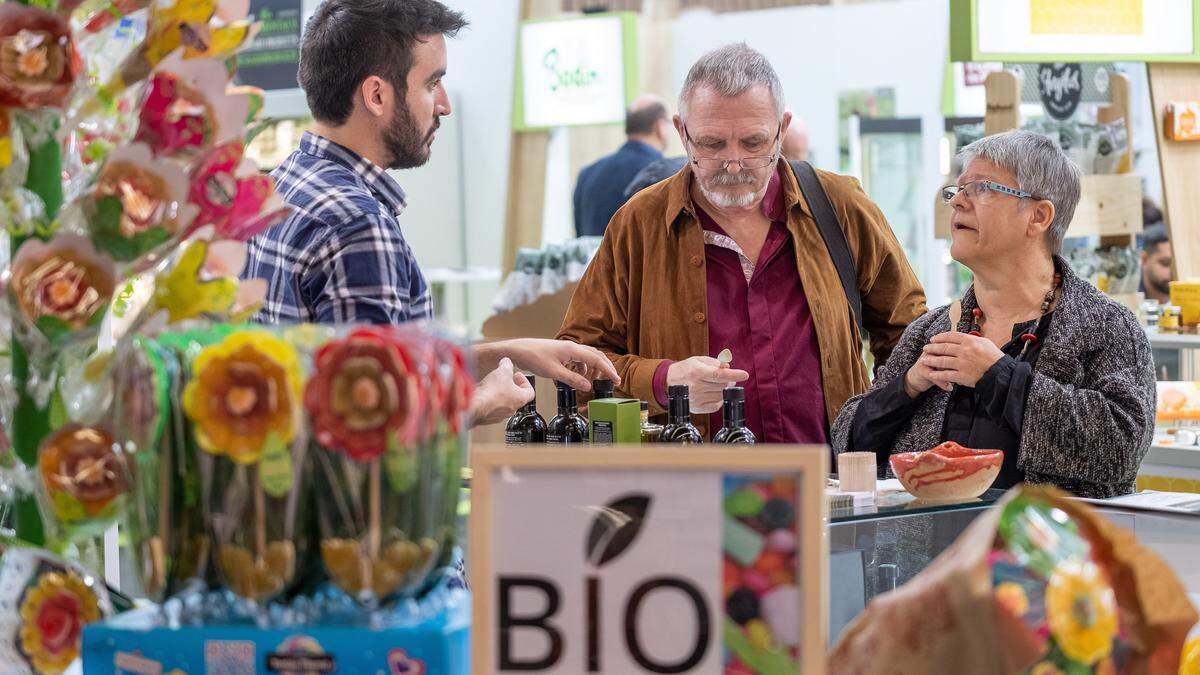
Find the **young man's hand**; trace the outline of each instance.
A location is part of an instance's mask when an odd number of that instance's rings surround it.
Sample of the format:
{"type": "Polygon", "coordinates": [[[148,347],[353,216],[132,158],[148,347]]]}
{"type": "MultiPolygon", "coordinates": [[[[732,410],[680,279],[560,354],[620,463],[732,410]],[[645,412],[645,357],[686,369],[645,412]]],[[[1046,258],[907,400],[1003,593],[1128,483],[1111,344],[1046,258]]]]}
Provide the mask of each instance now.
{"type": "Polygon", "coordinates": [[[533,399],[536,393],[524,374],[514,370],[513,363],[507,358],[502,358],[496,368],[477,384],[472,400],[472,424],[483,425],[501,422],[512,416],[521,407],[533,399]]]}

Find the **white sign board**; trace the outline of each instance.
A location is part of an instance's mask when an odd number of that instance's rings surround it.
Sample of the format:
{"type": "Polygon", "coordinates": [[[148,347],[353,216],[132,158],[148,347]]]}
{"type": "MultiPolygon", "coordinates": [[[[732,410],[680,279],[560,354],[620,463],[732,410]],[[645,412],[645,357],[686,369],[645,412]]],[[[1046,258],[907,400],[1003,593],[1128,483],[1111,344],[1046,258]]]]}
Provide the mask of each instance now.
{"type": "Polygon", "coordinates": [[[637,66],[625,63],[625,32],[630,22],[627,17],[618,14],[587,18],[523,23],[520,30],[521,89],[516,121],[518,128],[531,128],[614,123],[623,121],[627,99],[626,68],[637,66]]]}
{"type": "Polygon", "coordinates": [[[1166,54],[1188,55],[1194,52],[1193,0],[977,0],[978,51],[983,54],[1028,55],[1056,54],[1066,56],[1073,54],[1104,54],[1116,57],[1121,55],[1166,54]]]}
{"type": "Polygon", "coordinates": [[[473,661],[475,673],[677,673],[720,675],[731,661],[741,663],[744,672],[820,672],[825,656],[826,590],[823,490],[826,448],[757,448],[750,452],[712,448],[686,451],[645,447],[638,449],[570,450],[475,449],[469,575],[474,591],[473,661]]]}

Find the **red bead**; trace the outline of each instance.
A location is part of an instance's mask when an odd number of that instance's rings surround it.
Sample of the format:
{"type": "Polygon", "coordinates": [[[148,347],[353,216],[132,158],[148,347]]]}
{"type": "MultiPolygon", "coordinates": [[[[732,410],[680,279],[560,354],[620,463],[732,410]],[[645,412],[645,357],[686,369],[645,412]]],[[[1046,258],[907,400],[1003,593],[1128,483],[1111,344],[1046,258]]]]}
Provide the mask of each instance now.
{"type": "Polygon", "coordinates": [[[982,317],[983,313],[981,309],[979,308],[974,308],[972,311],[972,315],[976,318],[982,317]]]}
{"type": "Polygon", "coordinates": [[[982,335],[980,331],[976,330],[969,331],[969,335],[977,337],[982,337],[982,335]]]}
{"type": "Polygon", "coordinates": [[[1035,335],[1028,333],[1020,335],[1020,339],[1024,342],[1029,343],[1034,343],[1037,341],[1037,337],[1035,335]]]}

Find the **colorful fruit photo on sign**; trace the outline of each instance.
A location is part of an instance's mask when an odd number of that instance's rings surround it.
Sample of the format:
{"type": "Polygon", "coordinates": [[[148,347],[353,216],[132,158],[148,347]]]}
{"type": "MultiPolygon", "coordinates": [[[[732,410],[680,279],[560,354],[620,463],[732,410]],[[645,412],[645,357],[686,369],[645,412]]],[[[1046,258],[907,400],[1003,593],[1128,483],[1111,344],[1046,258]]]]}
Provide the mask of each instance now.
{"type": "Polygon", "coordinates": [[[727,474],[724,482],[723,563],[725,674],[730,675],[797,673],[799,669],[802,628],[802,602],[798,576],[797,481],[794,474],[761,475],[727,474]]]}

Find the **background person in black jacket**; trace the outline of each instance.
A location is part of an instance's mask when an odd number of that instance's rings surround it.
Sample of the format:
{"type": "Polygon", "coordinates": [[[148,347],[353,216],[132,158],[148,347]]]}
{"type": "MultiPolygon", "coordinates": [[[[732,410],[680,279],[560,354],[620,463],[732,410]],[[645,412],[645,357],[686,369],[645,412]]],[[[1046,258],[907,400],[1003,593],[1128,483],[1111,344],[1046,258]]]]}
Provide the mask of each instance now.
{"type": "Polygon", "coordinates": [[[574,193],[574,219],[577,236],[602,236],[613,215],[625,202],[625,189],[633,178],[647,165],[661,158],[669,136],[673,132],[668,109],[658,97],[646,94],[637,98],[626,113],[626,129],[627,141],[615,152],[582,169],[579,175],[574,193]]]}

